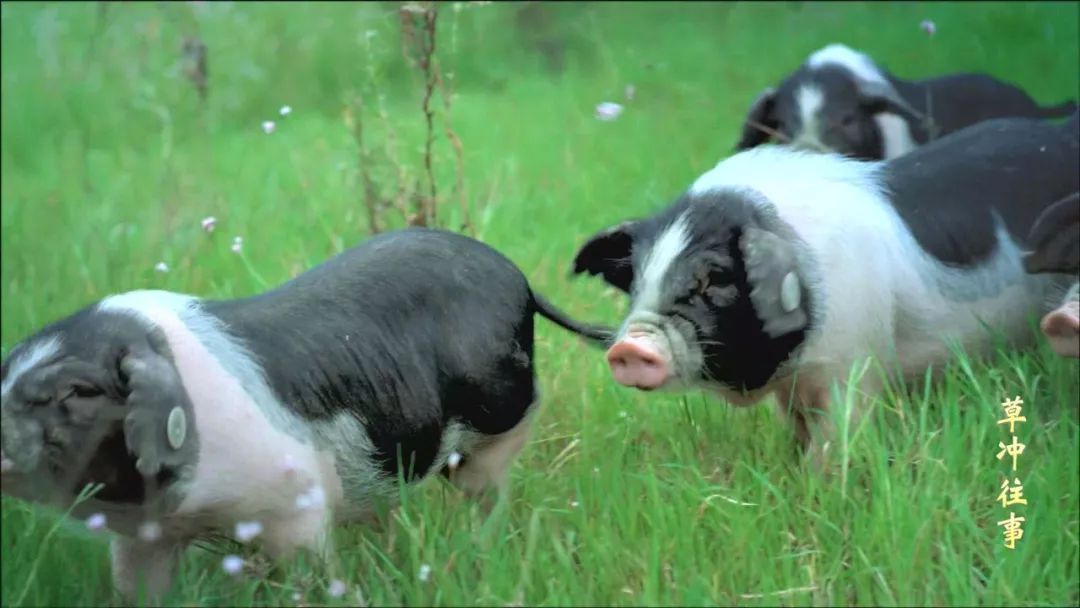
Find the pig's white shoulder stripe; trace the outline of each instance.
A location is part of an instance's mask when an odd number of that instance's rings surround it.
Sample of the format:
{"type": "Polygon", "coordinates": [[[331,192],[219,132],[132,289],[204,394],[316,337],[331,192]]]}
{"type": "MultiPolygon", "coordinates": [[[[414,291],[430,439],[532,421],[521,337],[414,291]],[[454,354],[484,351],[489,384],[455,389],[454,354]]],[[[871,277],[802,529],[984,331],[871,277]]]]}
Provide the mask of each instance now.
{"type": "Polygon", "coordinates": [[[866,55],[842,44],[831,44],[817,51],[810,56],[807,63],[810,68],[817,68],[830,64],[841,66],[847,69],[860,79],[867,81],[885,82],[885,79],[877,65],[866,55]]]}
{"type": "Polygon", "coordinates": [[[6,397],[8,393],[20,377],[29,370],[59,353],[61,342],[59,336],[52,336],[31,344],[12,361],[5,379],[0,387],[0,396],[6,397]]]}

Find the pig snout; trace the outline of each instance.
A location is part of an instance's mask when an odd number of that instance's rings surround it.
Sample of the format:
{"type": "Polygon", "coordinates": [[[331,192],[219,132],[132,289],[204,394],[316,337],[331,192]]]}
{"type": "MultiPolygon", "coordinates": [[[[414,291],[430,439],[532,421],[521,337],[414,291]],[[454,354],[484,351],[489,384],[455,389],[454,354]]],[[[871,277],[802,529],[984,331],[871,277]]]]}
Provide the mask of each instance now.
{"type": "Polygon", "coordinates": [[[646,390],[652,390],[660,387],[669,379],[669,368],[660,348],[647,336],[631,334],[614,344],[607,352],[606,357],[613,376],[620,384],[646,390]]]}
{"type": "Polygon", "coordinates": [[[1080,358],[1080,301],[1075,301],[1068,302],[1046,315],[1042,320],[1040,325],[1043,332],[1047,337],[1052,348],[1056,353],[1064,357],[1080,358]]]}

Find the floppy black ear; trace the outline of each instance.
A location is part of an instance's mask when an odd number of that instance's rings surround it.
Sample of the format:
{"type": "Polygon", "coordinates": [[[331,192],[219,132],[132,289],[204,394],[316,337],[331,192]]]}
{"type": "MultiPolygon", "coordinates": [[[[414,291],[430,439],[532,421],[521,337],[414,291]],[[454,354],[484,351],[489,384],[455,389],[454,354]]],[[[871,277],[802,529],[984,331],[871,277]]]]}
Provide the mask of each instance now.
{"type": "Polygon", "coordinates": [[[124,431],[127,447],[136,458],[136,469],[145,476],[154,476],[163,468],[192,462],[197,451],[192,404],[175,366],[167,340],[160,328],[153,328],[145,341],[132,345],[119,364],[122,379],[129,392],[126,401],[128,412],[124,422],[124,431]]]}
{"type": "Polygon", "coordinates": [[[876,81],[861,81],[858,83],[859,101],[861,106],[873,115],[881,113],[891,113],[899,115],[913,123],[920,123],[925,116],[912,106],[889,84],[876,81]]]}
{"type": "Polygon", "coordinates": [[[631,258],[633,239],[633,230],[638,220],[629,220],[595,234],[580,248],[575,257],[572,274],[576,275],[585,272],[591,275],[601,275],[606,282],[624,292],[629,293],[633,277],[631,258]]]}
{"type": "Polygon", "coordinates": [[[1023,256],[1023,263],[1027,273],[1075,273],[1080,271],[1080,191],[1056,202],[1042,212],[1035,221],[1030,231],[1027,245],[1032,250],[1023,256]]]}
{"type": "Polygon", "coordinates": [[[743,229],[739,244],[744,257],[747,278],[751,288],[750,298],[758,317],[762,320],[764,331],[774,338],[806,327],[809,318],[805,301],[805,278],[801,277],[796,267],[796,251],[792,242],[771,231],[749,222],[743,229]]]}
{"type": "Polygon", "coordinates": [[[755,147],[770,140],[771,134],[761,127],[765,127],[774,131],[778,129],[778,122],[775,117],[774,110],[776,95],[776,89],[771,87],[761,91],[752,103],[745,120],[741,137],[736,146],[736,150],[743,150],[755,147]]]}

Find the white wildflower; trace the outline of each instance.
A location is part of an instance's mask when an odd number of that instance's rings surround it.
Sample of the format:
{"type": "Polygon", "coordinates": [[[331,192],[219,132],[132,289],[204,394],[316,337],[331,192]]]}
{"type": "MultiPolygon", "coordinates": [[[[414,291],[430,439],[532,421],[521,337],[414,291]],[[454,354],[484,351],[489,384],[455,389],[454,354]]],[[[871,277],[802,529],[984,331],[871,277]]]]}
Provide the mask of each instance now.
{"type": "Polygon", "coordinates": [[[235,536],[238,541],[245,544],[260,534],[263,530],[263,525],[258,521],[252,521],[248,522],[238,522],[235,527],[235,536]]]}
{"type": "Polygon", "coordinates": [[[342,597],[347,590],[346,584],[340,580],[336,579],[330,582],[328,589],[328,593],[330,597],[337,598],[342,597]]]}
{"type": "Polygon", "coordinates": [[[234,555],[227,555],[222,562],[222,567],[225,572],[231,575],[236,575],[243,569],[244,561],[241,557],[234,555]]]}
{"type": "Polygon", "coordinates": [[[88,529],[92,531],[98,531],[104,529],[106,525],[106,516],[102,513],[95,513],[86,518],[85,524],[88,529]]]}
{"type": "Polygon", "coordinates": [[[623,106],[617,103],[611,102],[604,102],[596,105],[595,115],[598,120],[605,121],[613,121],[623,112],[623,106]]]}
{"type": "Polygon", "coordinates": [[[301,510],[316,509],[324,504],[325,500],[325,493],[321,486],[315,485],[310,488],[296,497],[296,507],[301,510]]]}
{"type": "Polygon", "coordinates": [[[160,539],[162,532],[160,524],[153,521],[147,521],[139,525],[138,530],[138,534],[139,538],[147,542],[152,542],[160,539]]]}

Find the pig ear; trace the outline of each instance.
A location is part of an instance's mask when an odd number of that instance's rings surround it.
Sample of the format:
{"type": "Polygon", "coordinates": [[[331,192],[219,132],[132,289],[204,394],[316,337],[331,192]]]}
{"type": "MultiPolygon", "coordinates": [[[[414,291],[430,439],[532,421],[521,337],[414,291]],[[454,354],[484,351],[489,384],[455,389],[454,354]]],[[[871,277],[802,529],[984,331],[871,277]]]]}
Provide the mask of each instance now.
{"type": "Polygon", "coordinates": [[[761,92],[752,103],[745,119],[741,137],[736,146],[736,151],[753,148],[770,140],[771,134],[761,127],[765,127],[774,131],[778,128],[778,124],[773,113],[777,89],[769,87],[761,92]]]}
{"type": "Polygon", "coordinates": [[[128,391],[126,402],[128,412],[124,421],[124,433],[128,449],[136,458],[136,469],[145,476],[154,476],[164,468],[174,468],[191,461],[195,452],[194,419],[192,405],[173,361],[170,349],[163,333],[158,327],[149,332],[146,341],[132,346],[119,362],[120,375],[128,391]]]}
{"type": "Polygon", "coordinates": [[[1023,255],[1023,263],[1027,273],[1076,273],[1080,268],[1080,191],[1056,202],[1041,213],[1034,223],[1029,235],[1027,244],[1033,250],[1023,255]]]}
{"type": "Polygon", "coordinates": [[[633,277],[631,254],[633,242],[633,231],[637,224],[638,220],[630,220],[595,234],[581,248],[575,255],[572,276],[586,272],[591,275],[601,275],[606,282],[624,292],[629,293],[633,277]]]}
{"type": "Polygon", "coordinates": [[[765,333],[774,338],[806,327],[808,320],[803,294],[804,290],[803,281],[796,269],[794,249],[790,242],[784,240],[775,233],[752,226],[746,226],[740,239],[740,245],[751,290],[750,299],[759,318],[763,321],[765,333]]]}
{"type": "Polygon", "coordinates": [[[899,95],[895,88],[885,82],[871,81],[862,81],[858,83],[860,105],[872,114],[887,113],[897,114],[914,123],[919,123],[924,119],[924,115],[913,107],[899,95]]]}

